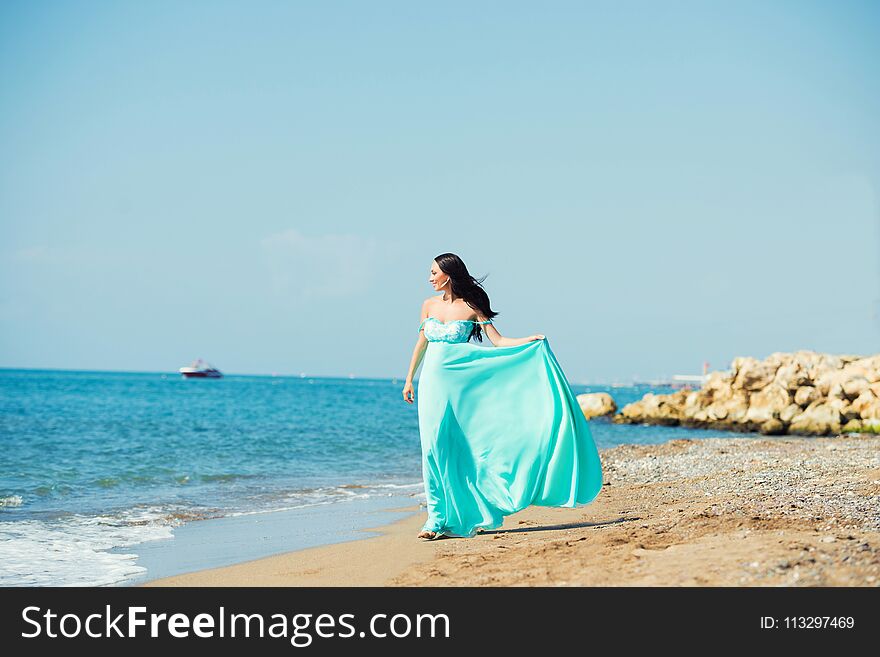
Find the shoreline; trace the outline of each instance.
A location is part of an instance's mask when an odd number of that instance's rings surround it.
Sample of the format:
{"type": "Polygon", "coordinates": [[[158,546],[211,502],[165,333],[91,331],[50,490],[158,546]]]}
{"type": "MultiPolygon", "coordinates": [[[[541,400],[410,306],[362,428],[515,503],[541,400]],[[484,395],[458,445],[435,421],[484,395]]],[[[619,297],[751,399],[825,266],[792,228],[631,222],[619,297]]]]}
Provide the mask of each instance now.
{"type": "Polygon", "coordinates": [[[674,439],[653,445],[622,445],[602,450],[604,487],[594,502],[583,508],[530,507],[506,517],[503,526],[470,539],[442,538],[432,541],[415,538],[427,515],[418,505],[396,508],[410,515],[370,529],[376,536],[309,548],[144,582],[142,586],[749,586],[880,586],[880,437],[842,436],[815,438],[790,437],[674,439]]]}
{"type": "Polygon", "coordinates": [[[396,574],[417,563],[428,560],[433,556],[426,551],[420,553],[410,549],[415,537],[424,521],[419,504],[393,508],[386,511],[407,515],[391,522],[361,529],[357,533],[372,533],[376,536],[353,536],[339,541],[244,561],[221,567],[211,568],[148,580],[136,585],[141,587],[196,586],[383,586],[389,573],[396,574]]]}
{"type": "Polygon", "coordinates": [[[378,497],[304,506],[290,509],[258,512],[198,520],[176,528],[170,540],[150,541],[118,549],[124,553],[137,553],[137,565],[146,571],[118,583],[114,586],[138,586],[191,573],[226,567],[279,555],[366,539],[382,530],[373,529],[415,514],[421,506],[410,496],[398,494],[378,497]]]}

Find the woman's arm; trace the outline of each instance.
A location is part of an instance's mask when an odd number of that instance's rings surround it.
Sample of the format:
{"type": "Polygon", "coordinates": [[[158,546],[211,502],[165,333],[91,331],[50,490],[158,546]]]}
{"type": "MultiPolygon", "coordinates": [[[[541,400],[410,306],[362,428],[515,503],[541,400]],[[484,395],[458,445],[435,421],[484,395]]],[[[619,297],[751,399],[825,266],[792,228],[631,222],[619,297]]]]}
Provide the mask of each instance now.
{"type": "MultiPolygon", "coordinates": [[[[495,347],[517,346],[525,343],[540,339],[544,339],[545,335],[541,334],[532,335],[522,338],[511,338],[503,336],[499,333],[493,324],[483,324],[482,327],[486,335],[495,347]]],[[[478,312],[478,321],[483,322],[488,319],[478,312]]]]}
{"type": "Polygon", "coordinates": [[[427,345],[427,340],[422,332],[420,330],[418,341],[413,351],[408,373],[406,379],[406,383],[412,383],[415,373],[418,369],[423,359],[427,345]]]}
{"type": "MultiPolygon", "coordinates": [[[[428,342],[422,328],[419,332],[417,342],[414,348],[408,373],[406,379],[406,383],[411,384],[416,373],[423,359],[428,342]]],[[[420,324],[429,316],[428,303],[427,299],[422,305],[420,324]]]]}

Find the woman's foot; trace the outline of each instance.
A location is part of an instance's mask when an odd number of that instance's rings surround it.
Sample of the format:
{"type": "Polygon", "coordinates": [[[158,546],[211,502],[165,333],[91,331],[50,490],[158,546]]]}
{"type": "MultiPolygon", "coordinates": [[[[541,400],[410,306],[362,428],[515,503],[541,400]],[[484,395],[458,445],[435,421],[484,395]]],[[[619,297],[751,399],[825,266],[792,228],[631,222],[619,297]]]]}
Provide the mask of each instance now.
{"type": "Polygon", "coordinates": [[[432,531],[427,531],[423,530],[422,532],[418,534],[417,538],[422,538],[432,540],[437,537],[437,533],[432,531]]]}

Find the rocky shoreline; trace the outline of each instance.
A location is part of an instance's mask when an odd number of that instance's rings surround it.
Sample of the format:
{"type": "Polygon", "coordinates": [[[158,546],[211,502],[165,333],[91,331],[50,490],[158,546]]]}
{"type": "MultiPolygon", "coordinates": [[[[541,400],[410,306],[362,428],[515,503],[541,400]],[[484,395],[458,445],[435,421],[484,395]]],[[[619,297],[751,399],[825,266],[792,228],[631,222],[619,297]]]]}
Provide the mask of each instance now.
{"type": "MultiPolygon", "coordinates": [[[[880,356],[835,355],[806,351],[791,353],[775,352],[763,360],[747,357],[734,358],[729,371],[711,373],[701,388],[696,390],[685,388],[669,394],[648,393],[640,400],[627,405],[618,413],[611,415],[612,422],[669,425],[743,432],[758,432],[768,435],[790,434],[819,436],[846,433],[880,433],[880,356]]],[[[616,408],[614,403],[594,395],[579,395],[578,399],[587,417],[612,414],[616,408]]]]}

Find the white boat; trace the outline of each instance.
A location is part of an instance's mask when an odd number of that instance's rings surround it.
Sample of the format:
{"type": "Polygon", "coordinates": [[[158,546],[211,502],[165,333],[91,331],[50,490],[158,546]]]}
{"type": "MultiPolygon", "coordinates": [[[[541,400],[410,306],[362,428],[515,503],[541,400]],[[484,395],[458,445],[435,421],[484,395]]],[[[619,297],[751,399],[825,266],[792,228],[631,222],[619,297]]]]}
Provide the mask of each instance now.
{"type": "Polygon", "coordinates": [[[179,368],[181,375],[186,378],[220,378],[224,375],[220,371],[212,366],[208,363],[199,358],[194,361],[191,365],[179,368]]]}

